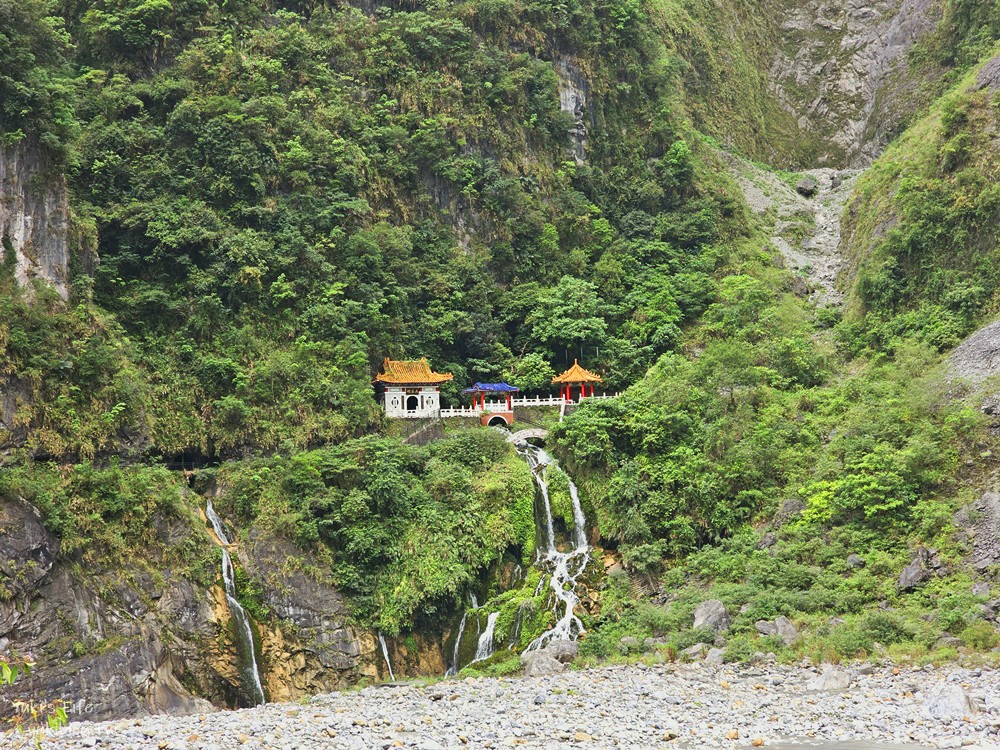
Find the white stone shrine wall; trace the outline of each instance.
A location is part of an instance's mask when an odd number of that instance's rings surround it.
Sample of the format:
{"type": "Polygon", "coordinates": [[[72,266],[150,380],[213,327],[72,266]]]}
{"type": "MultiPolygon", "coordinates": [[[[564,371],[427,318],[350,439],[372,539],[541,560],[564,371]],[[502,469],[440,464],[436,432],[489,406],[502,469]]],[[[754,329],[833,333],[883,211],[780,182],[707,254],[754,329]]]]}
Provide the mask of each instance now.
{"type": "Polygon", "coordinates": [[[383,403],[386,415],[391,418],[437,418],[440,414],[440,394],[437,386],[387,386],[383,396],[383,403]]]}

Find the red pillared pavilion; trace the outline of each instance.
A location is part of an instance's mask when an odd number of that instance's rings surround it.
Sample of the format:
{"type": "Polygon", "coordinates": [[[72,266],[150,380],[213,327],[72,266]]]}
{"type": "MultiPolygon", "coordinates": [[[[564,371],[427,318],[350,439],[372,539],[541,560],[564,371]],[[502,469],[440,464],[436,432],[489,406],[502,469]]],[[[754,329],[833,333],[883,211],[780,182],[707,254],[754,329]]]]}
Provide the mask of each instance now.
{"type": "Polygon", "coordinates": [[[573,386],[580,386],[580,398],[594,395],[594,384],[602,382],[602,378],[579,365],[578,361],[574,360],[574,365],[560,375],[553,378],[551,383],[560,385],[560,392],[565,401],[572,401],[572,390],[573,386]]]}

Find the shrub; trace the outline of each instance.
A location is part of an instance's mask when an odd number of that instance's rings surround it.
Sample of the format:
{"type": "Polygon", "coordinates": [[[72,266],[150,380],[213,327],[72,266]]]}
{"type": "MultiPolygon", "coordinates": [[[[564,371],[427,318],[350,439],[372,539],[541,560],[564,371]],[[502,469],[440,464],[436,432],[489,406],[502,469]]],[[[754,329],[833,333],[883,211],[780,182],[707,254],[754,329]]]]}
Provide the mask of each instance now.
{"type": "Polygon", "coordinates": [[[958,636],[965,644],[972,648],[983,651],[992,649],[1000,645],[1000,634],[994,626],[987,622],[981,620],[972,623],[965,628],[958,636]]]}

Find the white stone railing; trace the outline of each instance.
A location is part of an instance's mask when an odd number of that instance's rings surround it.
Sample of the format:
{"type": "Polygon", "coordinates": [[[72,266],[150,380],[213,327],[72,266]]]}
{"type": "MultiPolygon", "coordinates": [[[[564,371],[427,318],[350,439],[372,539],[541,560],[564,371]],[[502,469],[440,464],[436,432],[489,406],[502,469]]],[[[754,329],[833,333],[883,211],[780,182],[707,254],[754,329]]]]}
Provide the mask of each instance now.
{"type": "Polygon", "coordinates": [[[478,417],[482,415],[483,411],[477,407],[457,407],[459,408],[443,409],[440,410],[440,418],[459,417],[478,417]]]}
{"type": "MultiPolygon", "coordinates": [[[[585,400],[601,400],[619,397],[620,393],[602,393],[581,398],[577,397],[568,402],[563,398],[558,396],[536,397],[514,397],[511,402],[513,407],[548,406],[560,407],[566,404],[578,404],[585,400]]],[[[486,403],[485,408],[478,406],[465,406],[453,408],[444,408],[440,410],[440,418],[464,417],[471,418],[479,417],[485,413],[495,413],[508,411],[506,400],[486,403]]]]}
{"type": "Polygon", "coordinates": [[[536,397],[532,398],[526,397],[516,397],[512,399],[513,406],[561,406],[564,402],[563,397],[536,397]]]}

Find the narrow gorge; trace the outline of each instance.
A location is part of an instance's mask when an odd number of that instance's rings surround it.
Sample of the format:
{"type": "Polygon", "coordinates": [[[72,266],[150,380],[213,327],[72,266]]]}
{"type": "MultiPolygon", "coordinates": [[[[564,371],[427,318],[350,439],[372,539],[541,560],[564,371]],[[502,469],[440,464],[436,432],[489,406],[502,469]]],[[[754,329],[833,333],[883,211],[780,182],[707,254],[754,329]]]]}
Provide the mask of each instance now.
{"type": "MultiPolygon", "coordinates": [[[[995,693],[986,682],[1000,659],[1000,537],[996,509],[1000,424],[1000,4],[991,0],[505,0],[340,4],[320,0],[0,1],[0,664],[35,666],[0,685],[0,745],[26,705],[64,705],[70,722],[233,710],[274,723],[284,704],[357,687],[360,704],[433,713],[435,723],[484,699],[510,708],[518,674],[531,682],[527,713],[555,705],[574,721],[534,732],[525,717],[474,718],[476,742],[591,743],[591,729],[638,742],[680,742],[674,722],[616,728],[562,703],[590,679],[569,668],[636,662],[607,680],[665,712],[680,704],[659,680],[679,679],[688,710],[699,678],[753,679],[776,695],[844,664],[849,685],[870,685],[876,673],[899,694],[880,722],[922,711],[943,682],[975,685],[976,695],[952,696],[973,720],[903,736],[859,716],[787,720],[805,732],[839,726],[853,738],[928,743],[994,740],[995,693]]],[[[724,739],[721,697],[697,716],[714,726],[691,746],[789,739],[731,707],[756,734],[724,739]]],[[[417,744],[418,736],[365,718],[318,727],[355,742],[417,744]]],[[[338,698],[315,698],[317,710],[352,710],[338,698]]]]}

